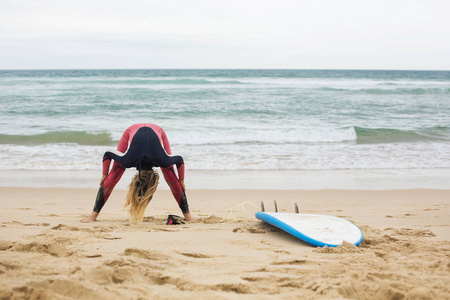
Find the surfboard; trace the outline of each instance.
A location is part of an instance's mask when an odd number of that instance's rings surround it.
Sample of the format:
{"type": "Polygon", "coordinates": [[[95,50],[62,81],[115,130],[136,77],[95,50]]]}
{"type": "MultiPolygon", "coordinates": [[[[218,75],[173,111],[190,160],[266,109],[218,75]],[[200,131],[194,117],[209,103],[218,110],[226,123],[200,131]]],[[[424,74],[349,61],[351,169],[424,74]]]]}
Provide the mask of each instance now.
{"type": "Polygon", "coordinates": [[[338,247],[345,241],[357,246],[363,241],[363,235],[360,229],[352,223],[342,218],[326,215],[313,214],[293,213],[263,212],[256,212],[255,217],[284,231],[305,242],[315,246],[322,247],[326,246],[331,247],[338,247]]]}

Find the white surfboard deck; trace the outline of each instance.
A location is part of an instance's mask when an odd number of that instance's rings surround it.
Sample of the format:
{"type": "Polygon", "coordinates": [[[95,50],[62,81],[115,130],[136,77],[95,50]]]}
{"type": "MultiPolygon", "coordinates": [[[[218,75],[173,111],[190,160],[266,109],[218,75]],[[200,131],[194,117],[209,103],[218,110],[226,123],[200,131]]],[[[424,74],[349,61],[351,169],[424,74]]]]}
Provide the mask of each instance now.
{"type": "Polygon", "coordinates": [[[343,241],[346,241],[357,246],[363,241],[363,235],[360,229],[352,223],[342,218],[325,215],[310,214],[288,213],[266,212],[258,212],[254,215],[259,219],[276,227],[312,245],[320,247],[326,246],[331,247],[336,247],[341,245],[343,241]]]}

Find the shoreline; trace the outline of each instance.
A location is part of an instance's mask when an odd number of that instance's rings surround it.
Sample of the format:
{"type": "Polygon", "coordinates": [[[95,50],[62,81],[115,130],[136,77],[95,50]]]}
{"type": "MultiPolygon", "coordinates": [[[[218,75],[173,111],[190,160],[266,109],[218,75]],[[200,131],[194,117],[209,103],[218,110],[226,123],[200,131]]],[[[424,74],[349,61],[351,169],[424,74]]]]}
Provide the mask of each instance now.
{"type": "MultiPolygon", "coordinates": [[[[265,190],[318,190],[327,189],[350,190],[387,190],[410,189],[450,189],[450,169],[373,169],[369,170],[251,170],[229,171],[208,171],[186,170],[186,187],[191,190],[203,189],[220,190],[236,189],[265,190]]],[[[97,188],[102,171],[91,170],[3,170],[0,174],[0,187],[62,188],[97,188]]],[[[116,190],[125,190],[135,172],[134,170],[127,170],[117,185],[116,190]]],[[[165,190],[169,189],[164,180],[160,180],[159,189],[165,190]]]]}

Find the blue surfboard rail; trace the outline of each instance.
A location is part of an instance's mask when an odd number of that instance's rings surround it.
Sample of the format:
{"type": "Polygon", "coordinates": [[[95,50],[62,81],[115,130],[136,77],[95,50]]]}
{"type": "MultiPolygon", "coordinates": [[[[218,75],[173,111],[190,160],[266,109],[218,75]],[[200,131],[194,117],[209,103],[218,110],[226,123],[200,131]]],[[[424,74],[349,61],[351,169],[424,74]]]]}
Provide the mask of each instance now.
{"type": "MultiPolygon", "coordinates": [[[[332,244],[319,241],[308,236],[307,236],[291,226],[271,215],[264,212],[256,212],[255,217],[262,221],[270,224],[284,231],[301,240],[314,246],[321,247],[327,246],[328,247],[337,247],[341,245],[336,244],[332,244]]],[[[358,228],[361,234],[360,239],[356,242],[352,244],[357,246],[361,243],[363,239],[363,235],[360,229],[358,228]]]]}

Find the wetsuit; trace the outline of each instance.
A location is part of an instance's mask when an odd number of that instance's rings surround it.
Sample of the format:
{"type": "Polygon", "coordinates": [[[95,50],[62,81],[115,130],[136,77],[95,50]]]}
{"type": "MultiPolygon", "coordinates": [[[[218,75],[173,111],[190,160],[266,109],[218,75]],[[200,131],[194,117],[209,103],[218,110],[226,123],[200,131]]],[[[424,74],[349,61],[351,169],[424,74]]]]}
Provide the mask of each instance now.
{"type": "Polygon", "coordinates": [[[115,186],[122,176],[126,168],[130,168],[135,167],[139,170],[150,170],[154,167],[160,167],[174,197],[183,213],[188,213],[189,210],[185,192],[179,180],[184,180],[184,162],[182,156],[172,156],[168,139],[163,129],[157,125],[153,124],[142,123],[133,125],[126,129],[120,140],[116,151],[107,151],[103,157],[103,175],[107,175],[98,192],[94,208],[94,212],[100,212],[115,186]],[[111,160],[112,158],[114,162],[111,172],[109,172],[111,160]],[[177,165],[178,178],[175,172],[174,165],[177,165]]]}

